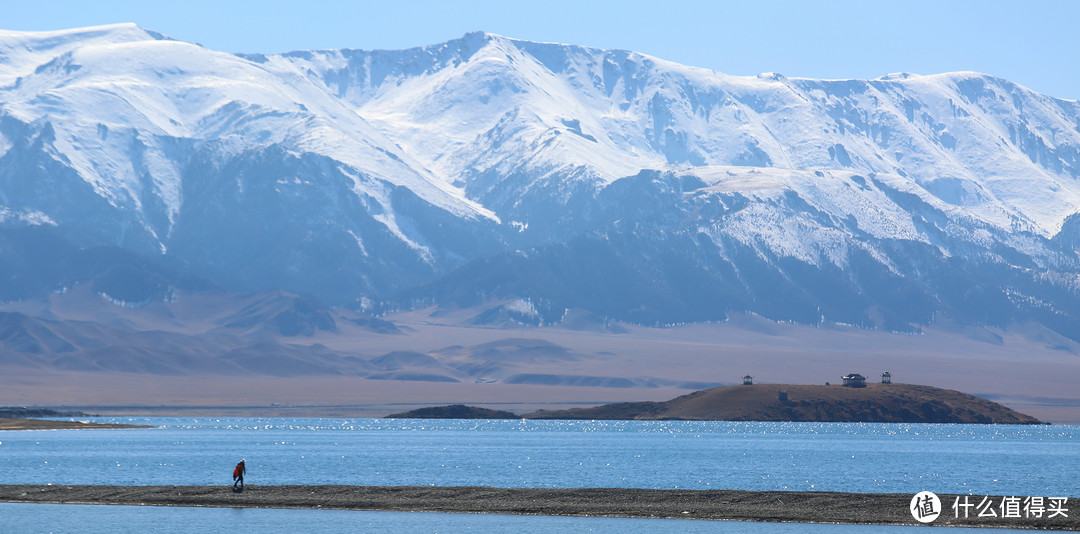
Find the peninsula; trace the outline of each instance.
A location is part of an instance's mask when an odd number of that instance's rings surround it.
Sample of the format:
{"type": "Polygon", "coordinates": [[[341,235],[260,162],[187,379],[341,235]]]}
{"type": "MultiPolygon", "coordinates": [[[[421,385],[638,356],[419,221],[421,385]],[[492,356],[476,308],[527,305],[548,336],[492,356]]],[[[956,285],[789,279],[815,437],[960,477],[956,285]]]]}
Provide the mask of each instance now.
{"type": "Polygon", "coordinates": [[[85,421],[61,421],[49,419],[39,419],[45,417],[82,417],[88,415],[81,412],[61,412],[49,409],[30,409],[22,407],[12,408],[0,407],[0,430],[45,430],[68,429],[104,429],[127,428],[151,428],[144,425],[117,424],[111,423],[97,423],[85,421]]]}
{"type": "Polygon", "coordinates": [[[992,424],[1043,424],[1039,420],[994,402],[961,392],[928,386],[907,384],[864,383],[856,387],[836,385],[821,385],[750,384],[720,387],[695,392],[664,402],[638,402],[607,404],[595,407],[548,411],[543,410],[523,415],[529,419],[672,420],[788,421],[803,422],[965,423],[992,424]]]}
{"type": "Polygon", "coordinates": [[[153,428],[146,425],[140,425],[105,423],[99,423],[80,421],[62,421],[39,419],[5,418],[0,418],[0,431],[7,430],[48,430],[71,429],[107,429],[130,428],[153,428]]]}

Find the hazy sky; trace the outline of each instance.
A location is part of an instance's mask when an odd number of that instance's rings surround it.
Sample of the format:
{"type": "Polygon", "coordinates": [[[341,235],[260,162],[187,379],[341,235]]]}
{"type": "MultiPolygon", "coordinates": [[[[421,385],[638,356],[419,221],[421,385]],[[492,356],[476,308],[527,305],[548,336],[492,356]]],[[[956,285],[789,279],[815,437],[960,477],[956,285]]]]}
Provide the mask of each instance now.
{"type": "Polygon", "coordinates": [[[874,78],[893,72],[928,74],[965,70],[977,71],[1008,79],[1053,97],[1080,99],[1080,0],[1032,0],[748,1],[628,0],[624,1],[552,0],[322,1],[90,0],[4,0],[0,13],[0,28],[12,30],[47,30],[132,21],[145,28],[221,51],[274,53],[302,49],[346,48],[397,49],[444,42],[476,29],[521,39],[633,50],[673,61],[736,75],[749,75],[772,71],[792,77],[826,78],[874,78]]]}

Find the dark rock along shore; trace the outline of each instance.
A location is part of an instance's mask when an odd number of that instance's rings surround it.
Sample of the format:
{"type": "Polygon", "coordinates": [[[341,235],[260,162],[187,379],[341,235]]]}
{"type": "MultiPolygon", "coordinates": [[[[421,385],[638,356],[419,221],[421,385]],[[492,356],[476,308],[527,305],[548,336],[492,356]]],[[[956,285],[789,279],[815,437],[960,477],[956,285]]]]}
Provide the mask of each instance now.
{"type": "MultiPolygon", "coordinates": [[[[568,489],[479,487],[296,485],[270,486],[248,486],[243,493],[234,493],[230,486],[110,486],[0,485],[0,501],[93,504],[337,509],[545,515],[596,516],[789,522],[918,525],[909,511],[912,494],[866,494],[823,492],[762,492],[731,490],[674,490],[591,488],[568,489]]],[[[1070,513],[1069,517],[1017,518],[954,518],[950,506],[956,495],[939,495],[945,509],[934,525],[1067,530],[1080,530],[1080,513],[1070,513]]]]}
{"type": "Polygon", "coordinates": [[[520,419],[520,417],[509,411],[495,410],[477,407],[461,405],[451,405],[445,406],[427,407],[389,415],[384,418],[414,418],[437,419],[520,419]]]}

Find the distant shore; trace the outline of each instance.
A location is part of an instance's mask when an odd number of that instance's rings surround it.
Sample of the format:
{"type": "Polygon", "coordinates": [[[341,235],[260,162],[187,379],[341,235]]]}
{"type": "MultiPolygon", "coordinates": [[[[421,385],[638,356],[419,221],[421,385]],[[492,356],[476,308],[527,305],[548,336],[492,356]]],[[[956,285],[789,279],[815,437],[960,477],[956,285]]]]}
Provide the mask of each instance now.
{"type": "MultiPolygon", "coordinates": [[[[601,488],[568,489],[412,486],[362,486],[318,485],[248,486],[243,493],[233,493],[231,485],[211,486],[118,486],[0,485],[0,502],[181,506],[368,510],[572,516],[590,516],[787,522],[908,525],[918,525],[909,511],[912,494],[866,494],[827,492],[708,490],[672,490],[601,488]]],[[[1080,510],[1070,511],[1069,517],[1017,518],[954,518],[950,507],[956,495],[939,495],[945,509],[933,525],[1063,530],[1080,530],[1080,510]]]]}
{"type": "Polygon", "coordinates": [[[99,423],[79,421],[60,421],[40,419],[0,418],[0,431],[7,430],[44,430],[67,429],[107,429],[130,428],[153,428],[145,425],[140,425],[105,423],[99,423]]]}

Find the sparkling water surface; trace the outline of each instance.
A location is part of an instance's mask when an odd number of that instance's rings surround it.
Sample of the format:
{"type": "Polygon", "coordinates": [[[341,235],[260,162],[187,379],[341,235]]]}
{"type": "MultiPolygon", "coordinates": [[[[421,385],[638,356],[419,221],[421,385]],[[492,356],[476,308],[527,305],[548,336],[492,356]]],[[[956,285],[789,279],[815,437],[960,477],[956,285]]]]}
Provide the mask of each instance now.
{"type": "MultiPolygon", "coordinates": [[[[920,492],[1059,497],[1080,498],[1080,426],[1048,426],[629,421],[522,421],[254,418],[89,418],[93,421],[153,425],[150,429],[10,431],[0,433],[0,484],[228,485],[235,462],[246,458],[248,484],[479,485],[502,487],[597,487],[719,489],[912,493],[920,492]]],[[[107,532],[260,530],[259,525],[278,531],[530,532],[906,532],[915,527],[848,525],[808,525],[714,521],[583,518],[302,510],[278,510],[95,506],[0,503],[0,532],[94,531],[107,532]]]]}
{"type": "Polygon", "coordinates": [[[921,492],[1080,497],[1080,426],[1059,426],[713,422],[437,420],[241,418],[126,418],[96,418],[95,421],[154,425],[154,429],[15,431],[0,433],[0,476],[5,482],[33,484],[208,485],[231,483],[232,467],[245,457],[251,484],[470,485],[505,487],[603,487],[834,491],[892,493],[921,492]]]}

